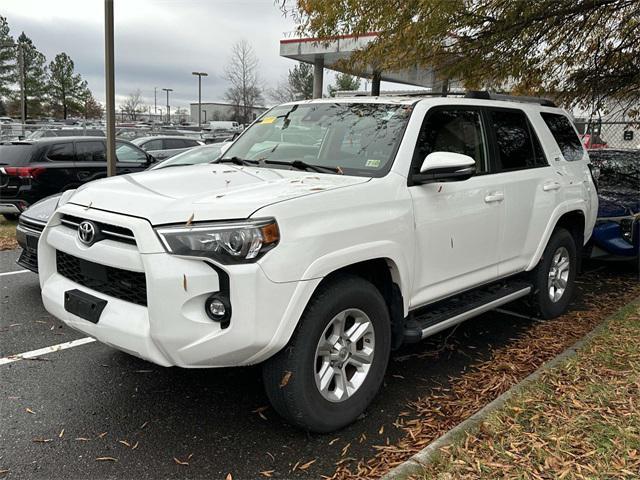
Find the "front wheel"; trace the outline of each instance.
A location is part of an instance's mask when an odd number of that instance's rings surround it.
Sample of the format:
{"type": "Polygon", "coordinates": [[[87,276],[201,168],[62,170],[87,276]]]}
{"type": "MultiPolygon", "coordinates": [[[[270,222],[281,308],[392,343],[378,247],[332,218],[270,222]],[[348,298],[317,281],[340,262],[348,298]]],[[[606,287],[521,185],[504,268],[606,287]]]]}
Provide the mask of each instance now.
{"type": "Polygon", "coordinates": [[[546,319],[556,318],[566,312],[574,294],[577,263],[576,244],[573,236],[566,229],[558,229],[552,235],[544,251],[540,262],[534,271],[535,295],[537,306],[541,316],[546,319]]]}
{"type": "Polygon", "coordinates": [[[321,286],[311,299],[289,344],[263,365],[263,377],[267,395],[278,413],[293,424],[306,430],[323,433],[339,429],[355,421],[371,402],[380,388],[388,362],[390,351],[390,320],[387,306],[382,296],[375,286],[360,277],[343,275],[321,286]]]}

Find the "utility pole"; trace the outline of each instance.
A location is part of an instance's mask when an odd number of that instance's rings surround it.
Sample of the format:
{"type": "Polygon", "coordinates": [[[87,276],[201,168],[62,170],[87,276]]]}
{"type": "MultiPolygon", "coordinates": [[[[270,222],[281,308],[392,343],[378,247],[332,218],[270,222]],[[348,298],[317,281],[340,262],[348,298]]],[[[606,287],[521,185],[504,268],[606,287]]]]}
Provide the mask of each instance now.
{"type": "Polygon", "coordinates": [[[173,91],[173,89],[169,88],[163,88],[162,90],[166,92],[166,96],[167,118],[167,123],[170,123],[171,121],[170,113],[169,96],[169,92],[173,91]]]}
{"type": "Polygon", "coordinates": [[[26,121],[26,99],[25,82],[26,80],[24,56],[24,48],[22,44],[18,42],[17,46],[18,52],[18,56],[20,85],[21,107],[21,122],[23,126],[24,131],[26,121]]]}
{"type": "Polygon", "coordinates": [[[115,133],[115,86],[114,63],[114,19],[113,0],[105,0],[105,65],[106,115],[106,138],[107,170],[107,176],[114,176],[116,172],[115,133]]]}
{"type": "Polygon", "coordinates": [[[201,119],[201,112],[202,114],[201,105],[201,78],[204,76],[208,76],[208,73],[204,72],[192,72],[192,75],[198,76],[198,125],[201,129],[202,124],[201,119]]]}

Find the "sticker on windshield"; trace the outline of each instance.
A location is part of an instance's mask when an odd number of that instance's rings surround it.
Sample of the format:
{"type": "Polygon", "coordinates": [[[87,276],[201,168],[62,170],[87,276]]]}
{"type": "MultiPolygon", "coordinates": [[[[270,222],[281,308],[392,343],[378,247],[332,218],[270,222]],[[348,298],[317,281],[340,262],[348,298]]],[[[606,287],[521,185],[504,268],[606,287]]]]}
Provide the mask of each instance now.
{"type": "Polygon", "coordinates": [[[261,120],[260,124],[270,124],[275,122],[277,118],[278,117],[266,117],[261,120]]]}
{"type": "Polygon", "coordinates": [[[366,167],[378,168],[380,166],[381,160],[377,159],[368,159],[365,164],[366,167]]]}

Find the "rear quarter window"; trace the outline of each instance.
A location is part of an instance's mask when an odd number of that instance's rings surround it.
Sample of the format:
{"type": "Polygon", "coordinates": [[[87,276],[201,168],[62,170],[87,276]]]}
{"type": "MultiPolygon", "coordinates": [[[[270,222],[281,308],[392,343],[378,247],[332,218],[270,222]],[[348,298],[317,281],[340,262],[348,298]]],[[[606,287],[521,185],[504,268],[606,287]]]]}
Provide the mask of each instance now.
{"type": "Polygon", "coordinates": [[[19,166],[28,164],[36,150],[34,145],[28,144],[2,144],[0,147],[0,167],[4,165],[19,166]]]}
{"type": "Polygon", "coordinates": [[[565,160],[570,161],[577,161],[583,159],[583,146],[576,132],[568,118],[564,115],[545,112],[540,114],[551,132],[555,140],[558,145],[565,160]]]}

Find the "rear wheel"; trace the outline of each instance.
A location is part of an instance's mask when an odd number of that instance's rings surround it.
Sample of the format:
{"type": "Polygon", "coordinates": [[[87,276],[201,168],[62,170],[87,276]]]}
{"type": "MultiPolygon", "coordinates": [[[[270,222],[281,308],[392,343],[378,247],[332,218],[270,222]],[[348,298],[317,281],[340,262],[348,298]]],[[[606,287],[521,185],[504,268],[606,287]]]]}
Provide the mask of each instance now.
{"type": "Polygon", "coordinates": [[[558,229],[552,234],[538,266],[534,272],[535,294],[537,306],[542,317],[547,319],[554,318],[566,312],[574,294],[575,286],[575,278],[577,267],[577,255],[574,237],[566,229],[558,229]]]}
{"type": "Polygon", "coordinates": [[[294,425],[314,432],[328,432],[344,427],[358,418],[370,403],[380,388],[389,358],[390,348],[390,323],[387,305],[377,288],[360,277],[344,275],[322,286],[311,299],[289,344],[281,351],[264,364],[263,375],[266,392],[276,411],[294,425]]]}

